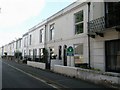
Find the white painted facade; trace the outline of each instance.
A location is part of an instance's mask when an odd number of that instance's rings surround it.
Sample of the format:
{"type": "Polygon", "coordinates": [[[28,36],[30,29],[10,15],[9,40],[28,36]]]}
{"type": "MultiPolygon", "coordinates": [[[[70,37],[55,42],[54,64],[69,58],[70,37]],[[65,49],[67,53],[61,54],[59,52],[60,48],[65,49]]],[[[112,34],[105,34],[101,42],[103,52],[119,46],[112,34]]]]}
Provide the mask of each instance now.
{"type": "MultiPolygon", "coordinates": [[[[106,57],[107,57],[105,52],[106,52],[105,42],[107,41],[114,40],[112,41],[117,40],[119,40],[120,39],[119,35],[120,37],[120,32],[116,31],[115,27],[109,27],[111,28],[107,28],[103,31],[104,37],[100,37],[99,35],[95,35],[95,38],[90,38],[91,47],[90,52],[91,50],[91,67],[93,67],[99,69],[103,71],[106,71],[106,57]]],[[[95,20],[102,17],[105,17],[105,3],[103,2],[92,2],[90,8],[91,6],[90,13],[90,21],[93,20],[95,20]]]]}
{"type": "MultiPolygon", "coordinates": [[[[33,57],[33,51],[36,50],[36,56],[39,56],[40,52],[39,50],[43,48],[47,48],[49,52],[51,47],[52,49],[53,47],[54,55],[57,55],[56,60],[59,60],[59,46],[61,46],[61,58],[62,64],[64,63],[63,59],[64,45],[68,46],[67,47],[71,46],[75,49],[77,46],[78,45],[80,49],[73,52],[76,54],[72,57],[71,62],[72,65],[70,65],[69,57],[67,58],[68,60],[67,65],[74,66],[76,65],[73,65],[77,62],[82,63],[89,63],[89,52],[88,33],[89,35],[88,28],[88,20],[92,21],[97,19],[105,16],[105,3],[103,2],[92,2],[92,0],[88,0],[91,2],[90,7],[90,13],[88,13],[89,6],[88,8],[88,2],[80,2],[79,1],[77,2],[75,2],[60,11],[52,16],[48,18],[44,21],[42,22],[30,29],[29,30],[26,34],[23,35],[22,40],[22,47],[18,50],[22,51],[23,57],[27,56],[31,56],[32,59],[33,57]],[[83,26],[83,33],[76,34],[75,31],[76,30],[75,27],[76,25],[75,20],[75,16],[79,11],[83,11],[83,22],[82,20],[83,26]],[[51,37],[51,29],[54,29],[53,37],[51,37]],[[79,55],[75,53],[76,51],[83,54],[82,55],[79,55]],[[40,38],[41,32],[43,29],[42,36],[43,34],[42,39],[40,38]],[[78,62],[76,58],[80,57],[81,56],[81,58],[78,62]]],[[[118,32],[114,29],[116,28],[108,28],[110,29],[105,29],[104,33],[104,37],[101,37],[97,35],[95,35],[95,38],[91,38],[90,36],[90,66],[93,68],[95,68],[105,71],[106,67],[105,43],[106,41],[120,39],[120,32],[118,32]]],[[[9,50],[11,46],[5,45],[4,48],[4,52],[8,52],[11,54],[15,51],[15,47],[13,51],[9,50]]]]}
{"type": "Polygon", "coordinates": [[[4,53],[2,54],[7,53],[8,53],[8,45],[5,45],[4,48],[4,53]]]}
{"type": "Polygon", "coordinates": [[[28,33],[25,33],[22,38],[22,56],[24,57],[28,55],[28,33]]]}
{"type": "MultiPolygon", "coordinates": [[[[87,33],[87,29],[88,11],[87,9],[88,7],[86,2],[84,5],[79,5],[80,2],[76,2],[78,3],[75,3],[69,7],[66,8],[58,13],[59,16],[58,17],[56,16],[57,17],[54,16],[49,18],[48,21],[47,36],[47,48],[49,49],[51,47],[55,49],[54,52],[55,50],[55,55],[59,56],[58,55],[58,53],[59,49],[58,51],[59,46],[62,46],[62,61],[63,59],[63,49],[64,45],[67,45],[67,47],[71,46],[74,47],[74,45],[79,44],[83,44],[83,52],[84,50],[83,55],[84,59],[82,63],[88,63],[88,48],[87,33]],[[75,18],[74,14],[80,11],[82,11],[83,9],[83,16],[84,16],[83,20],[84,24],[83,33],[79,34],[75,34],[75,18]],[[54,30],[55,28],[54,35],[54,39],[52,40],[50,40],[50,25],[53,24],[54,22],[54,30]]],[[[74,62],[74,57],[73,59],[73,64],[74,62]]]]}
{"type": "Polygon", "coordinates": [[[32,57],[33,55],[33,50],[37,50],[36,51],[35,53],[38,58],[39,54],[39,49],[41,49],[45,48],[45,36],[46,24],[45,26],[46,22],[46,21],[43,22],[30,29],[28,35],[28,55],[30,55],[30,57],[34,58],[32,57]],[[42,33],[42,38],[40,35],[41,31],[42,33]],[[40,41],[41,38],[42,41],[40,41]],[[31,41],[30,39],[31,37],[31,41]]]}
{"type": "Polygon", "coordinates": [[[1,55],[5,55],[6,52],[8,56],[14,56],[14,54],[17,50],[18,51],[22,52],[22,38],[20,38],[15,41],[13,41],[8,44],[7,44],[4,46],[0,48],[0,53],[1,55]],[[17,42],[17,43],[16,44],[16,42],[17,42]]]}
{"type": "Polygon", "coordinates": [[[22,53],[22,47],[23,49],[22,45],[23,41],[22,43],[22,38],[20,38],[16,40],[16,53],[17,51],[22,53]]]}

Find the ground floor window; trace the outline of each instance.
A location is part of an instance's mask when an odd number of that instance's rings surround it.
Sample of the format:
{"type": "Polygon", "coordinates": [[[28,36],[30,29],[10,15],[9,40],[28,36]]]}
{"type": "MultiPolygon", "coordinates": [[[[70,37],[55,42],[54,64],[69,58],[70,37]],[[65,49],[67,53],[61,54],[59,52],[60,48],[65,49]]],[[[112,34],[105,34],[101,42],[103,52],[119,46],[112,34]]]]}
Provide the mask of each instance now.
{"type": "Polygon", "coordinates": [[[37,49],[33,49],[33,60],[37,61],[36,60],[37,56],[37,49]]]}
{"type": "Polygon", "coordinates": [[[39,51],[39,56],[40,60],[43,59],[43,48],[40,48],[39,51]]]}
{"type": "Polygon", "coordinates": [[[54,47],[50,47],[50,59],[56,59],[57,55],[55,54],[54,47]]]}
{"type": "Polygon", "coordinates": [[[31,61],[31,50],[29,48],[29,55],[28,60],[31,61]]]}
{"type": "Polygon", "coordinates": [[[29,50],[29,57],[31,57],[31,50],[29,50]]]}
{"type": "Polygon", "coordinates": [[[75,44],[74,47],[74,55],[75,65],[79,64],[84,63],[83,59],[84,61],[83,52],[83,44],[75,44]]]}

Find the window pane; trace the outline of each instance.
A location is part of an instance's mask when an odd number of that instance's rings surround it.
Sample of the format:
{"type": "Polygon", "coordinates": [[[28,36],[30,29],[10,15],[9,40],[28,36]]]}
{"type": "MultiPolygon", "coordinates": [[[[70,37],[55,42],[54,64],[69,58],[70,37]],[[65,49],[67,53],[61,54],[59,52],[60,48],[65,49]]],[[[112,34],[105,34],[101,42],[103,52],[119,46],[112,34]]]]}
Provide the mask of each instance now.
{"type": "Polygon", "coordinates": [[[50,30],[50,40],[52,40],[52,30],[50,30]]]}
{"type": "Polygon", "coordinates": [[[50,49],[50,59],[56,59],[57,56],[56,55],[54,51],[54,48],[52,46],[50,49]]]}
{"type": "Polygon", "coordinates": [[[74,55],[75,64],[83,63],[84,62],[83,59],[84,61],[83,52],[83,44],[77,44],[79,45],[74,45],[74,49],[75,57],[74,55]]]}
{"type": "Polygon", "coordinates": [[[79,45],[75,45],[75,49],[73,50],[75,50],[75,54],[83,54],[83,44],[79,45]]]}
{"type": "Polygon", "coordinates": [[[30,46],[31,44],[32,36],[30,34],[30,46]]]}
{"type": "Polygon", "coordinates": [[[54,38],[54,28],[52,31],[52,41],[54,38]]]}
{"type": "Polygon", "coordinates": [[[75,23],[77,23],[83,21],[83,10],[75,14],[75,23]]]}
{"type": "Polygon", "coordinates": [[[40,30],[40,42],[41,44],[44,40],[44,30],[42,30],[44,29],[40,30]]]}
{"type": "Polygon", "coordinates": [[[44,42],[44,30],[42,30],[42,42],[44,42]]]}
{"type": "Polygon", "coordinates": [[[83,33],[83,23],[82,23],[75,25],[75,34],[78,34],[83,33]]]}
{"type": "Polygon", "coordinates": [[[50,40],[53,40],[54,38],[54,24],[50,25],[50,40]]]}

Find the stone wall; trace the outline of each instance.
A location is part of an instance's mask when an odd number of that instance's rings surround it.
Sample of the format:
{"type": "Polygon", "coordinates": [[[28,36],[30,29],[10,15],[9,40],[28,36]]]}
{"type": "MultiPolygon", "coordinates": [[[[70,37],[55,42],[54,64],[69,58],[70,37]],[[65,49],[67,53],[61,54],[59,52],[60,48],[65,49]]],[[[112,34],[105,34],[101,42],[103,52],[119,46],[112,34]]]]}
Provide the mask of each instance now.
{"type": "Polygon", "coordinates": [[[38,68],[43,69],[45,69],[45,63],[37,62],[31,61],[27,61],[27,65],[38,68]]]}
{"type": "Polygon", "coordinates": [[[63,74],[68,76],[77,78],[88,81],[98,84],[104,85],[110,87],[116,88],[120,88],[120,74],[118,73],[104,72],[97,71],[86,69],[79,68],[66,66],[56,65],[54,65],[53,71],[57,73],[63,74]]]}

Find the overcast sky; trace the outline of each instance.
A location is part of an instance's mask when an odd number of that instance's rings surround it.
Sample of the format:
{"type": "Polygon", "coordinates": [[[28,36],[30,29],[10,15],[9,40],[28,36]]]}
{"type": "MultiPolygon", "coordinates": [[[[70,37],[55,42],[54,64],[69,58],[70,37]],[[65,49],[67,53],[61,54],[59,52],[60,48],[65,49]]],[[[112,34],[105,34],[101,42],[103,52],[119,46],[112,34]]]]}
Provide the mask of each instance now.
{"type": "Polygon", "coordinates": [[[11,41],[16,39],[17,38],[22,37],[22,35],[28,31],[28,29],[32,28],[34,26],[39,23],[43,20],[44,20],[48,17],[49,17],[57,12],[70,4],[75,1],[77,0],[0,0],[0,9],[1,7],[0,16],[0,48],[3,45],[10,43],[11,41]]]}

